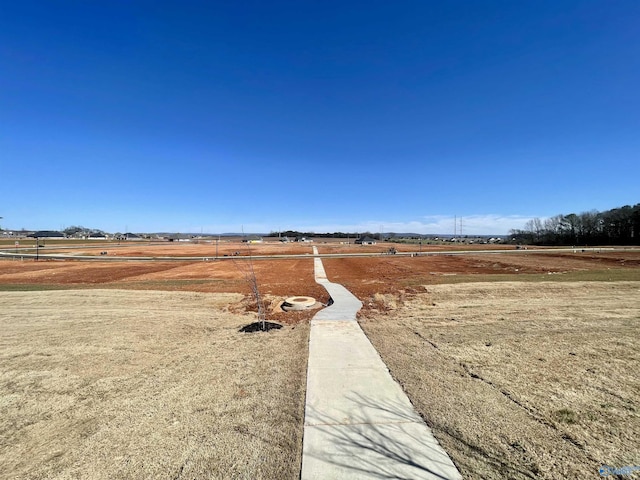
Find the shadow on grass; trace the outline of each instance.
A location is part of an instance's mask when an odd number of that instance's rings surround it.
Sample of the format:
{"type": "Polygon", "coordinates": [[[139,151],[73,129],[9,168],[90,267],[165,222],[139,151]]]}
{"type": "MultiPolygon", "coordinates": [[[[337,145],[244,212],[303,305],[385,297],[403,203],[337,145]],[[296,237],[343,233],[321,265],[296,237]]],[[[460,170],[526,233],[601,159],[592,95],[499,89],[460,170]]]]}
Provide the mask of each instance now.
{"type": "Polygon", "coordinates": [[[264,332],[277,329],[281,329],[283,327],[280,324],[266,321],[264,322],[259,321],[243,326],[238,332],[247,333],[264,332]]]}

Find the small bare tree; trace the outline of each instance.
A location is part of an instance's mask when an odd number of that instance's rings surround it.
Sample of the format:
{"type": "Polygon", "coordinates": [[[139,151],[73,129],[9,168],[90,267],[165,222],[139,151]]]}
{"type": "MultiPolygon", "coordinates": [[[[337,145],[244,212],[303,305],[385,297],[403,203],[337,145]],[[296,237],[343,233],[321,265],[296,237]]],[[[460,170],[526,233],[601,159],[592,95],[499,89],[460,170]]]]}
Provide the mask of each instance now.
{"type": "Polygon", "coordinates": [[[264,301],[261,296],[257,279],[254,268],[251,250],[249,242],[247,242],[248,259],[234,259],[237,268],[242,274],[250,289],[252,297],[257,307],[258,322],[260,325],[260,331],[266,331],[267,327],[266,320],[266,311],[264,301]]]}

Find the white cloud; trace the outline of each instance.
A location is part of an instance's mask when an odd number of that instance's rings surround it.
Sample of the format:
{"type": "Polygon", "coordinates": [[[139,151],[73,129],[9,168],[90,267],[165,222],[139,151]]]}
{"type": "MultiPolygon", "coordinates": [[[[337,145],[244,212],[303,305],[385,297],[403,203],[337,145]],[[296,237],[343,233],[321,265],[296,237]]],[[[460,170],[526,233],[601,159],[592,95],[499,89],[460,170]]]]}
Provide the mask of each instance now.
{"type": "MultiPolygon", "coordinates": [[[[446,215],[430,215],[411,221],[403,222],[384,220],[372,220],[360,222],[334,222],[312,223],[292,220],[284,224],[253,223],[205,226],[204,231],[208,233],[223,233],[230,232],[239,233],[243,230],[247,233],[259,232],[264,233],[281,230],[292,230],[321,233],[342,232],[368,232],[377,233],[382,232],[434,234],[454,235],[454,217],[446,215]]],[[[522,229],[525,223],[533,218],[532,216],[512,215],[487,214],[481,215],[458,216],[455,230],[458,235],[460,234],[460,223],[462,219],[462,235],[507,235],[511,229],[522,229]]],[[[192,231],[199,232],[202,227],[194,227],[192,231]]],[[[187,227],[180,231],[190,231],[187,227]]]]}
{"type": "MultiPolygon", "coordinates": [[[[354,223],[333,223],[313,224],[291,228],[301,230],[319,232],[330,232],[339,231],[360,232],[369,231],[373,233],[386,232],[432,234],[454,234],[454,216],[434,215],[423,217],[417,220],[404,222],[376,220],[354,223]]],[[[507,235],[511,229],[522,229],[525,223],[534,217],[529,216],[513,215],[486,214],[457,217],[455,232],[460,235],[460,224],[462,220],[462,235],[507,235]]]]}

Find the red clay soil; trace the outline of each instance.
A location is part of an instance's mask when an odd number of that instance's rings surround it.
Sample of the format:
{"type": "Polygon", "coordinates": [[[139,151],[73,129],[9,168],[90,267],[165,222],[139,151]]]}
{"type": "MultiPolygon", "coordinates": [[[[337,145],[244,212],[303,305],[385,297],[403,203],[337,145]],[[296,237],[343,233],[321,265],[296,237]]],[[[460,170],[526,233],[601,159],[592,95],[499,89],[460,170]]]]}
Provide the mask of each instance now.
{"type": "MultiPolygon", "coordinates": [[[[8,260],[0,261],[0,284],[18,289],[33,285],[49,288],[114,288],[156,290],[175,290],[207,292],[242,293],[246,299],[240,307],[244,310],[255,311],[255,306],[252,301],[251,289],[245,275],[250,264],[244,259],[217,261],[181,262],[142,262],[128,261],[120,262],[42,261],[12,261],[8,260]]],[[[277,304],[279,299],[300,295],[313,297],[326,304],[329,298],[326,290],[316,283],[314,279],[312,258],[305,259],[253,261],[253,267],[261,294],[271,303],[277,304]]],[[[268,315],[270,319],[288,323],[294,323],[309,319],[316,312],[306,311],[285,313],[273,308],[268,315]]]]}
{"type": "MultiPolygon", "coordinates": [[[[171,261],[159,262],[142,262],[130,261],[118,262],[42,261],[25,260],[21,261],[0,260],[0,284],[25,284],[95,285],[129,288],[143,287],[149,285],[161,289],[164,281],[168,290],[184,285],[186,290],[209,292],[235,292],[248,293],[249,289],[244,274],[249,263],[244,259],[233,260],[182,262],[171,261]]],[[[253,268],[259,283],[267,294],[292,296],[297,295],[316,296],[323,288],[316,284],[313,275],[313,261],[308,259],[253,261],[253,268]],[[307,294],[311,286],[312,292],[307,294]]]]}
{"type": "Polygon", "coordinates": [[[116,243],[84,246],[79,248],[68,249],[52,247],[48,247],[40,253],[52,253],[70,255],[84,255],[99,256],[106,251],[108,256],[145,257],[208,257],[213,258],[217,255],[221,257],[226,256],[277,255],[299,255],[312,252],[312,244],[298,243],[279,243],[281,242],[250,244],[238,241],[223,240],[217,246],[215,241],[209,241],[197,243],[181,242],[166,242],[160,243],[140,242],[116,243]]]}
{"type": "MultiPolygon", "coordinates": [[[[440,255],[410,257],[390,255],[369,257],[331,258],[322,259],[330,280],[344,285],[363,301],[376,293],[393,293],[419,291],[422,285],[440,283],[445,275],[473,275],[553,273],[614,268],[640,268],[640,253],[623,251],[595,253],[578,250],[574,253],[544,253],[440,255]]],[[[250,298],[251,290],[245,276],[249,264],[246,259],[227,258],[216,261],[160,261],[154,262],[62,261],[0,260],[0,284],[12,288],[24,288],[28,285],[38,285],[48,288],[113,288],[210,292],[239,292],[250,298]]],[[[294,296],[312,296],[325,304],[329,294],[315,282],[312,257],[298,259],[254,260],[252,264],[262,294],[272,299],[294,296]]],[[[158,247],[145,245],[127,246],[126,255],[173,255],[202,255],[211,245],[187,245],[171,244],[158,247]]],[[[312,250],[310,244],[259,244],[251,247],[253,255],[273,253],[287,253],[310,254],[312,250]]],[[[283,316],[290,320],[311,318],[313,312],[290,313],[281,315],[278,311],[277,319],[283,316]]],[[[340,244],[320,244],[320,252],[332,248],[341,249],[340,244]]],[[[244,245],[236,243],[218,251],[230,251],[244,245]]],[[[345,249],[354,249],[354,245],[343,245],[345,249]]],[[[247,300],[245,308],[253,308],[247,300]]]]}
{"type": "Polygon", "coordinates": [[[322,260],[330,280],[344,285],[360,299],[368,298],[377,293],[396,293],[402,290],[410,292],[418,285],[440,283],[441,276],[456,275],[476,275],[557,273],[615,268],[636,268],[640,266],[640,252],[619,252],[583,253],[579,250],[575,253],[549,253],[505,254],[442,255],[409,257],[401,256],[362,257],[327,259],[322,260]]]}

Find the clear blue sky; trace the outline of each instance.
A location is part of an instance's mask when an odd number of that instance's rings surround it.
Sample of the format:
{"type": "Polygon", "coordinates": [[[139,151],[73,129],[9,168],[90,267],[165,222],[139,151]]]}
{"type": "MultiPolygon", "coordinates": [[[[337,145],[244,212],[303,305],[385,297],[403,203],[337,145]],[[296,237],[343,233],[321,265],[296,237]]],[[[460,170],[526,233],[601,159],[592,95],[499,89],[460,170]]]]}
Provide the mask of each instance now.
{"type": "Polygon", "coordinates": [[[464,233],[506,234],[510,228],[521,228],[528,218],[606,209],[640,202],[640,5],[639,1],[300,1],[23,1],[4,1],[0,6],[0,215],[2,228],[59,229],[73,224],[114,231],[266,232],[277,229],[453,233],[453,216],[463,217],[464,233]]]}

